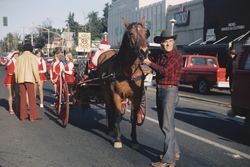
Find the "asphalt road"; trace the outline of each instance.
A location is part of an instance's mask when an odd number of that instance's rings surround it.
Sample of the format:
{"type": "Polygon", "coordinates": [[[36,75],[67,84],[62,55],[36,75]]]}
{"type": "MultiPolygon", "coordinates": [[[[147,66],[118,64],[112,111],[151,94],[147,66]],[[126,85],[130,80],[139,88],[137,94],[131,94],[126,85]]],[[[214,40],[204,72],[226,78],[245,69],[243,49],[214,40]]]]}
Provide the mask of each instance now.
{"type": "MultiPolygon", "coordinates": [[[[45,87],[45,108],[39,110],[44,120],[33,122],[25,121],[21,121],[14,115],[10,115],[7,111],[6,91],[1,83],[0,86],[0,166],[3,167],[119,167],[143,167],[149,166],[150,162],[158,160],[158,156],[161,152],[163,144],[163,136],[159,129],[156,115],[155,102],[155,89],[151,88],[147,90],[147,116],[143,125],[137,128],[138,139],[140,143],[140,148],[136,150],[131,147],[130,140],[130,114],[128,109],[121,124],[123,147],[122,149],[114,149],[112,145],[113,138],[107,134],[105,112],[102,105],[94,106],[93,104],[90,109],[83,109],[78,105],[70,109],[70,123],[65,129],[60,126],[52,108],[48,105],[53,102],[52,87],[48,81],[45,87]]],[[[176,113],[176,134],[181,150],[181,159],[177,163],[177,167],[246,167],[250,166],[250,130],[244,127],[242,118],[229,118],[225,115],[229,108],[218,104],[192,98],[181,96],[176,113]]],[[[4,78],[4,71],[1,66],[0,78],[4,78]]]]}

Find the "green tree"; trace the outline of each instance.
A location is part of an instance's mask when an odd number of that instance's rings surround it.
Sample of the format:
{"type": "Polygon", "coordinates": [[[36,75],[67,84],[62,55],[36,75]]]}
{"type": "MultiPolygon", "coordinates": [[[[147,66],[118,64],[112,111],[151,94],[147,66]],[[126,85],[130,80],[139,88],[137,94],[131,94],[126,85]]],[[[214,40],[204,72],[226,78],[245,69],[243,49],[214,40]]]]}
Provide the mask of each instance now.
{"type": "Polygon", "coordinates": [[[103,10],[103,18],[101,18],[103,28],[102,32],[107,32],[107,28],[108,16],[108,11],[110,7],[109,3],[107,3],[106,2],[105,7],[103,10]]]}
{"type": "Polygon", "coordinates": [[[116,0],[112,0],[110,7],[111,6],[112,6],[114,2],[118,1],[116,0]]]}
{"type": "Polygon", "coordinates": [[[18,42],[20,39],[20,35],[16,34],[8,33],[6,37],[1,41],[1,51],[8,52],[14,49],[17,49],[18,47],[18,42]]]}
{"type": "Polygon", "coordinates": [[[88,18],[89,20],[87,24],[86,23],[87,31],[91,32],[91,38],[94,40],[100,39],[102,38],[103,28],[102,21],[99,17],[98,19],[98,12],[90,12],[92,13],[88,14],[88,18]]]}
{"type": "Polygon", "coordinates": [[[76,45],[78,42],[78,33],[80,29],[80,27],[79,23],[75,21],[74,15],[75,14],[70,12],[67,20],[66,21],[67,24],[70,30],[70,32],[73,32],[74,33],[73,38],[76,45]]]}
{"type": "MultiPolygon", "coordinates": [[[[57,37],[61,34],[61,30],[60,29],[56,29],[51,26],[47,24],[45,24],[36,30],[38,30],[38,33],[33,34],[34,47],[39,48],[41,48],[45,46],[48,42],[48,29],[50,32],[49,37],[50,37],[49,41],[50,45],[53,41],[53,38],[56,37],[57,37]]],[[[32,38],[28,36],[29,39],[32,38]]]]}

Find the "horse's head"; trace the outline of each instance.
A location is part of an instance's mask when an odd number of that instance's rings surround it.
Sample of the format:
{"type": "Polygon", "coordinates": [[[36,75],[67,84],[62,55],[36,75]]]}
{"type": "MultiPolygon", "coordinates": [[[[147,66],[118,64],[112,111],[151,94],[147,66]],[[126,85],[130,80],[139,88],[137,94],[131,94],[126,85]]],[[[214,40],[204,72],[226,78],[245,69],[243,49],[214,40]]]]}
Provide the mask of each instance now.
{"type": "Polygon", "coordinates": [[[137,54],[135,55],[141,59],[142,59],[146,58],[148,54],[149,49],[148,51],[147,39],[149,36],[150,35],[148,30],[146,29],[145,28],[145,20],[144,18],[139,22],[133,22],[131,23],[127,20],[123,20],[125,26],[127,30],[125,33],[125,36],[127,36],[128,43],[130,48],[137,54]]]}

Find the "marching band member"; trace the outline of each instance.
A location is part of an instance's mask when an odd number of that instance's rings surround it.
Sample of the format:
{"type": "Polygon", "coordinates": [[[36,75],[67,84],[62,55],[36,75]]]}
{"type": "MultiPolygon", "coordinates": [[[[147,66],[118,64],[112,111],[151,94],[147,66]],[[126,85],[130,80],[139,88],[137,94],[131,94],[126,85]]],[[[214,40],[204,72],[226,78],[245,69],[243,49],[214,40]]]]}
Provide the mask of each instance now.
{"type": "MultiPolygon", "coordinates": [[[[60,76],[62,71],[63,71],[64,67],[63,63],[60,61],[61,57],[61,53],[62,54],[60,49],[56,49],[54,55],[54,60],[51,65],[50,72],[50,79],[52,83],[54,86],[54,90],[56,95],[57,93],[57,88],[59,74],[60,76]]],[[[53,106],[54,106],[54,104],[50,105],[53,106]]]]}
{"type": "Polygon", "coordinates": [[[75,81],[74,71],[74,67],[73,58],[72,54],[70,52],[65,55],[65,56],[67,63],[65,66],[63,72],[64,70],[65,75],[65,79],[68,85],[70,95],[72,92],[72,87],[75,81]]]}
{"type": "MultiPolygon", "coordinates": [[[[43,58],[43,54],[41,50],[39,49],[35,51],[35,55],[37,56],[38,66],[40,79],[41,81],[39,87],[38,85],[39,89],[40,105],[41,109],[42,108],[44,107],[43,103],[44,105],[43,101],[44,103],[44,94],[43,89],[44,81],[48,80],[47,79],[46,75],[45,74],[47,70],[46,65],[46,63],[44,59],[43,58]]],[[[36,87],[35,85],[35,89],[36,91],[36,87]]]]}

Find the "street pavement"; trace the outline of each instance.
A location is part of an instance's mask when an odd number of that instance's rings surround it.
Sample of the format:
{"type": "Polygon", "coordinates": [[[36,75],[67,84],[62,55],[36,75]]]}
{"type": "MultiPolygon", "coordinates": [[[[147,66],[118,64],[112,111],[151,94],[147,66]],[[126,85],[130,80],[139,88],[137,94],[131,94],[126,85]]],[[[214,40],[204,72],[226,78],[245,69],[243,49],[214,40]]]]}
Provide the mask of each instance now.
{"type": "MultiPolygon", "coordinates": [[[[113,138],[107,134],[105,113],[102,105],[91,105],[91,109],[83,109],[78,105],[70,109],[70,119],[69,124],[65,129],[61,126],[55,114],[55,111],[49,106],[53,102],[52,87],[50,83],[46,81],[45,86],[45,108],[38,108],[44,120],[34,122],[26,121],[20,121],[16,115],[10,115],[7,110],[7,93],[3,85],[0,85],[0,167],[118,167],[140,167],[149,166],[150,162],[158,160],[163,144],[163,136],[158,126],[155,104],[155,88],[150,88],[147,92],[147,116],[143,126],[137,127],[138,139],[140,143],[140,148],[136,150],[131,147],[130,138],[130,116],[129,111],[125,114],[121,125],[122,133],[123,148],[117,150],[112,147],[113,138]]],[[[224,106],[181,96],[176,113],[176,136],[182,151],[181,160],[177,162],[177,167],[242,167],[246,167],[250,166],[250,139],[247,134],[248,130],[243,125],[243,120],[238,118],[228,118],[225,114],[229,108],[224,106]]],[[[4,78],[5,73],[1,72],[0,78],[4,78]]],[[[0,71],[5,71],[1,67],[0,71]]],[[[39,99],[37,99],[38,105],[39,107],[39,99]]]]}

